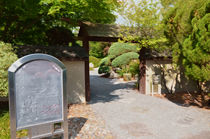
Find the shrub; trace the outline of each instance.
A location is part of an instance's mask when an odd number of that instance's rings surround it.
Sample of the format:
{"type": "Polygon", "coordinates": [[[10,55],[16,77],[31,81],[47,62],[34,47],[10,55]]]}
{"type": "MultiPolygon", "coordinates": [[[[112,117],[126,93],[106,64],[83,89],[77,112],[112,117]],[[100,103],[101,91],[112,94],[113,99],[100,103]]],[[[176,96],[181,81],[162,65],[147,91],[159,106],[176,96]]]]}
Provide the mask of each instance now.
{"type": "Polygon", "coordinates": [[[103,51],[104,47],[100,44],[102,43],[96,42],[90,42],[90,53],[89,51],[90,56],[93,56],[98,58],[102,58],[103,56],[103,51]]]}
{"type": "Polygon", "coordinates": [[[122,68],[117,70],[116,72],[118,73],[120,77],[124,77],[123,76],[124,73],[128,73],[128,68],[126,67],[122,67],[122,68]]]}
{"type": "Polygon", "coordinates": [[[113,43],[109,49],[108,54],[110,58],[111,59],[112,59],[125,53],[130,52],[137,52],[137,46],[133,44],[127,43],[122,43],[116,42],[118,43],[113,43]]]}
{"type": "Polygon", "coordinates": [[[8,69],[11,64],[18,59],[16,54],[13,51],[13,49],[11,45],[7,43],[1,42],[0,43],[0,64],[1,62],[0,67],[0,96],[8,96],[8,69]]]}
{"type": "Polygon", "coordinates": [[[109,67],[110,63],[110,60],[108,56],[102,59],[101,60],[99,64],[100,64],[98,71],[99,74],[105,73],[106,74],[110,73],[110,65],[109,67]]]}
{"type": "Polygon", "coordinates": [[[129,65],[129,72],[133,75],[131,76],[136,76],[134,75],[139,74],[139,63],[140,65],[139,60],[134,60],[130,62],[129,65]]]}
{"type": "Polygon", "coordinates": [[[105,65],[100,65],[99,70],[98,68],[98,73],[101,74],[103,73],[108,74],[110,73],[110,67],[105,65]]]}
{"type": "Polygon", "coordinates": [[[102,65],[107,65],[107,67],[110,63],[110,58],[108,57],[106,57],[102,59],[101,60],[99,64],[102,65]]]}
{"type": "Polygon", "coordinates": [[[93,56],[90,56],[89,58],[89,62],[94,64],[94,68],[99,67],[100,59],[97,58],[93,56]]]}
{"type": "Polygon", "coordinates": [[[128,65],[130,61],[134,59],[138,59],[139,55],[138,53],[134,52],[127,52],[129,53],[125,53],[115,58],[112,62],[112,66],[115,67],[120,67],[128,65]]]}

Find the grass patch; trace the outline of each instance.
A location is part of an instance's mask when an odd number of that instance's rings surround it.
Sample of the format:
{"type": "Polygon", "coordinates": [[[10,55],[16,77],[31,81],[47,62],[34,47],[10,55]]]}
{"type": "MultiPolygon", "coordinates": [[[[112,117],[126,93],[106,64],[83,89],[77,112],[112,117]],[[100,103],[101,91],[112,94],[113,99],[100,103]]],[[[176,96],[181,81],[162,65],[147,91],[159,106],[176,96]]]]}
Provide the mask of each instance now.
{"type": "MultiPolygon", "coordinates": [[[[0,102],[0,139],[10,139],[10,124],[9,111],[9,107],[7,103],[0,102]]],[[[27,130],[20,130],[22,131],[18,131],[16,135],[17,135],[17,139],[18,138],[22,137],[27,136],[27,130]]]]}
{"type": "Polygon", "coordinates": [[[9,111],[8,104],[7,104],[0,102],[0,137],[3,139],[10,139],[10,126],[9,115],[9,111]]]}

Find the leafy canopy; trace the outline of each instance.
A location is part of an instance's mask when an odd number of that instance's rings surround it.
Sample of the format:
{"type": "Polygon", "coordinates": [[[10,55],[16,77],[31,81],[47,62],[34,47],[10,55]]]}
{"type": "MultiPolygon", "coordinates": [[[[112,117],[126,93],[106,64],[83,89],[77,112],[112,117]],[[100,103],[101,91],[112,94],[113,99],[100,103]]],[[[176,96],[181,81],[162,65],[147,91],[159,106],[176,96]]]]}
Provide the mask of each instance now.
{"type": "Polygon", "coordinates": [[[89,21],[95,23],[111,23],[115,21],[115,16],[113,12],[116,8],[118,6],[118,2],[115,0],[23,0],[4,0],[0,2],[0,17],[1,21],[0,26],[0,40],[7,42],[23,44],[25,43],[30,44],[47,44],[46,39],[47,39],[46,32],[51,29],[55,27],[63,27],[68,29],[72,29],[73,27],[77,26],[79,21],[89,21]]]}
{"type": "Polygon", "coordinates": [[[125,1],[125,0],[122,2],[122,6],[119,11],[121,15],[128,23],[129,28],[124,27],[126,28],[122,31],[127,33],[126,35],[122,35],[125,42],[133,41],[138,42],[139,47],[139,51],[142,47],[146,47],[157,48],[160,46],[165,45],[166,41],[167,41],[164,36],[163,31],[163,25],[161,21],[162,17],[160,9],[161,9],[161,4],[159,1],[153,0],[140,0],[142,1],[129,0],[125,1]]]}

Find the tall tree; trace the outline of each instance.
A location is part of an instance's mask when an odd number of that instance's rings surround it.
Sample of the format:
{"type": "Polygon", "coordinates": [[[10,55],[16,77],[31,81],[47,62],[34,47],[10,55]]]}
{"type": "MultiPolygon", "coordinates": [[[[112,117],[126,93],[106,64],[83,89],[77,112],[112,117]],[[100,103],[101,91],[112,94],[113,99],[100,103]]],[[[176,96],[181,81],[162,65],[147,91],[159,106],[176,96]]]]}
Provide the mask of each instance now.
{"type": "Polygon", "coordinates": [[[112,12],[117,8],[118,4],[117,0],[0,0],[0,40],[7,42],[18,43],[41,44],[46,44],[46,34],[47,30],[49,30],[54,27],[63,27],[69,29],[78,25],[78,22],[83,21],[88,21],[96,23],[111,23],[115,21],[115,16],[112,12]]]}
{"type": "Polygon", "coordinates": [[[156,47],[157,45],[166,41],[163,34],[161,20],[161,14],[160,10],[161,6],[159,1],[153,0],[143,0],[139,1],[131,0],[125,0],[121,2],[121,7],[119,11],[120,15],[127,21],[129,28],[125,28],[125,29],[128,33],[124,35],[124,40],[127,41],[133,41],[133,40],[139,43],[139,48],[146,47],[156,47]]]}
{"type": "Polygon", "coordinates": [[[165,24],[165,33],[171,44],[173,51],[173,58],[174,62],[184,67],[186,75],[191,79],[197,81],[201,89],[204,89],[204,84],[210,80],[210,0],[182,0],[177,3],[168,13],[164,20],[165,24]]]}

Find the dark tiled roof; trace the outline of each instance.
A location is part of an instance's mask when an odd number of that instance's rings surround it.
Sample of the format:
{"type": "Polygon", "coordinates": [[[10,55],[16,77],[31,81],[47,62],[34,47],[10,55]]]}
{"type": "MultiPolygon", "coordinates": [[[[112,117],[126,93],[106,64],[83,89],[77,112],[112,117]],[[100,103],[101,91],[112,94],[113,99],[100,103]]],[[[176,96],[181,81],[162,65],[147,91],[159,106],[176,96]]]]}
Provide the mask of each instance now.
{"type": "Polygon", "coordinates": [[[161,58],[172,58],[172,52],[168,50],[160,51],[152,49],[146,49],[145,55],[146,59],[150,59],[161,58]]]}
{"type": "Polygon", "coordinates": [[[120,34],[121,28],[119,25],[109,24],[95,24],[88,22],[83,22],[82,24],[81,22],[79,34],[78,36],[82,36],[99,37],[113,37],[118,38],[120,34]]]}
{"type": "Polygon", "coordinates": [[[42,53],[51,55],[56,57],[57,58],[61,59],[65,58],[77,60],[77,59],[80,60],[86,59],[88,58],[88,54],[85,49],[85,48],[78,46],[70,46],[72,47],[66,46],[42,46],[24,45],[20,45],[18,46],[17,47],[17,53],[18,57],[21,57],[29,54],[36,53],[42,53]]]}
{"type": "MultiPolygon", "coordinates": [[[[84,37],[88,37],[89,39],[94,41],[95,37],[96,38],[100,40],[101,37],[103,39],[101,40],[108,41],[114,38],[115,38],[115,42],[116,41],[120,38],[127,36],[143,37],[147,36],[148,37],[154,37],[154,30],[150,28],[144,28],[144,29],[136,27],[121,26],[113,24],[95,24],[88,22],[83,22],[81,23],[80,24],[80,28],[78,36],[80,38],[84,37]]],[[[135,41],[134,39],[133,41],[135,41]]]]}

